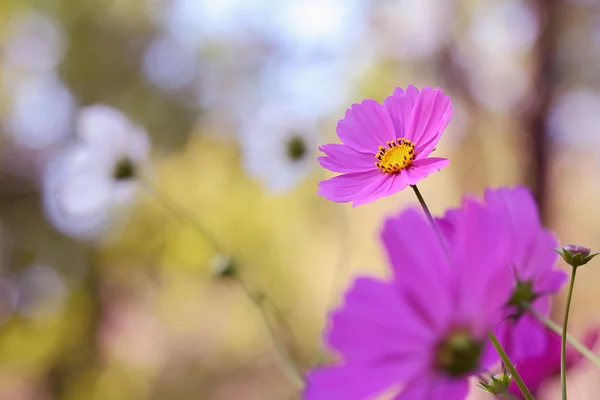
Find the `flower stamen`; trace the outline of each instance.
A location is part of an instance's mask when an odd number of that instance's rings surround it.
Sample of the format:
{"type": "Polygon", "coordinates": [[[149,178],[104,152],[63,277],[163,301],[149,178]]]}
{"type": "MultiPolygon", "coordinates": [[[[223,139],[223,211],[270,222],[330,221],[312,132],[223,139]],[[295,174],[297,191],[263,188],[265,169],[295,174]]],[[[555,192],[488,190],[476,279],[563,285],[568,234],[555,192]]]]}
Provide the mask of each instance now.
{"type": "Polygon", "coordinates": [[[385,173],[388,174],[394,174],[398,173],[402,170],[408,168],[412,163],[415,157],[414,150],[414,142],[404,138],[400,138],[386,143],[387,147],[380,146],[376,157],[379,161],[375,162],[375,165],[385,173]]]}

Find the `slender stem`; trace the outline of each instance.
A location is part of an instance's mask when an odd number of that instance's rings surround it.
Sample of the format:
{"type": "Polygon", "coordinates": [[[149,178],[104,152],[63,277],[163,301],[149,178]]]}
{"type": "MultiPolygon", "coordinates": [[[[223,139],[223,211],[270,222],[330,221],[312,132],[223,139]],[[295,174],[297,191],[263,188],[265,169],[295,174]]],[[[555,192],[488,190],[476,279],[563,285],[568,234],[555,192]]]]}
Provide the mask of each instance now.
{"type": "MultiPolygon", "coordinates": [[[[572,334],[567,333],[567,342],[582,355],[598,367],[600,367],[600,358],[595,354],[586,346],[571,335],[572,334]]],[[[542,314],[537,311],[529,304],[524,304],[521,306],[525,309],[549,329],[557,334],[562,336],[562,327],[542,314]]]]}
{"type": "Polygon", "coordinates": [[[147,190],[166,210],[170,212],[173,217],[183,224],[188,223],[192,225],[200,236],[204,238],[218,253],[224,254],[222,247],[213,236],[209,233],[208,229],[195,218],[186,210],[180,207],[168,196],[157,188],[147,179],[142,179],[141,181],[147,190]]]}
{"type": "Polygon", "coordinates": [[[411,187],[414,191],[417,198],[424,212],[425,213],[430,224],[434,230],[439,240],[443,247],[447,257],[450,261],[450,256],[444,239],[428,207],[417,186],[412,184],[411,187]]]}
{"type": "Polygon", "coordinates": [[[304,382],[303,375],[298,370],[285,348],[285,346],[279,339],[275,328],[271,322],[263,305],[263,301],[261,296],[255,297],[250,291],[242,282],[241,280],[237,280],[240,286],[248,298],[250,298],[258,310],[264,323],[267,328],[270,337],[277,354],[280,367],[288,379],[295,389],[300,390],[304,387],[304,382]]]}
{"type": "MultiPolygon", "coordinates": [[[[266,327],[277,354],[280,366],[293,386],[297,389],[301,389],[304,385],[302,375],[297,369],[289,356],[282,343],[278,340],[276,331],[270,320],[259,296],[254,296],[241,279],[236,279],[246,295],[257,308],[266,327]]],[[[179,206],[168,196],[157,188],[147,179],[141,179],[142,184],[152,196],[177,220],[182,224],[189,223],[195,228],[196,232],[210,244],[217,253],[224,254],[223,248],[202,224],[187,210],[179,206]]]]}
{"type": "Polygon", "coordinates": [[[526,400],[535,400],[522,379],[518,373],[514,365],[511,361],[498,340],[494,333],[490,333],[489,338],[500,357],[504,365],[510,373],[511,375],[525,399],[526,400]]]}
{"type": "Polygon", "coordinates": [[[565,315],[562,329],[561,352],[561,375],[562,397],[563,400],[567,400],[567,393],[566,370],[566,348],[567,330],[569,314],[573,291],[577,268],[578,267],[572,267],[572,271],[571,276],[567,298],[565,315]]]}

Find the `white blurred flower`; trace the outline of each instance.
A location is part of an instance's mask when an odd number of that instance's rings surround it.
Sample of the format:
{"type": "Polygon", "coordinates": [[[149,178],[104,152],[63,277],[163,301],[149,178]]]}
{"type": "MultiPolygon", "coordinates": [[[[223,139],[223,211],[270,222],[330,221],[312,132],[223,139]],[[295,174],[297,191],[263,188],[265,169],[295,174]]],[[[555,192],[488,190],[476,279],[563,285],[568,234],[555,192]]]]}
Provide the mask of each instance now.
{"type": "Polygon", "coordinates": [[[502,57],[514,53],[523,53],[529,51],[533,46],[537,38],[539,29],[539,22],[536,11],[526,2],[521,0],[502,0],[490,2],[479,8],[473,17],[468,33],[471,41],[477,52],[483,55],[494,55],[502,57]]]}
{"type": "Polygon", "coordinates": [[[576,89],[561,95],[554,102],[549,113],[547,124],[550,132],[556,140],[566,142],[583,144],[587,146],[591,145],[600,146],[600,92],[589,89],[576,89]]]}
{"type": "Polygon", "coordinates": [[[274,27],[274,34],[283,39],[291,49],[297,50],[299,48],[306,47],[314,49],[337,50],[349,46],[358,36],[362,34],[364,17],[363,3],[355,0],[309,0],[299,1],[289,0],[280,2],[273,10],[274,15],[270,19],[274,27]]]}
{"type": "Polygon", "coordinates": [[[67,288],[63,278],[54,269],[41,265],[33,265],[24,272],[18,282],[17,287],[17,294],[16,307],[19,312],[26,317],[32,319],[44,319],[52,316],[62,311],[66,303],[67,297],[67,288]]]}
{"type": "Polygon", "coordinates": [[[501,112],[508,112],[514,109],[528,98],[527,96],[531,93],[532,85],[531,77],[529,71],[521,64],[514,62],[504,62],[500,59],[481,60],[480,64],[471,70],[468,77],[471,92],[481,105],[491,110],[501,112]]]}
{"type": "Polygon", "coordinates": [[[168,92],[181,90],[191,85],[196,77],[197,65],[195,52],[186,47],[182,46],[170,37],[165,35],[156,38],[148,47],[145,53],[143,61],[143,70],[148,80],[162,90],[168,92]]]}
{"type": "Polygon", "coordinates": [[[31,77],[17,86],[8,100],[5,127],[6,132],[17,145],[32,150],[42,150],[50,147],[65,139],[71,133],[76,104],[76,100],[69,90],[59,78],[52,74],[31,77]]]}
{"type": "Polygon", "coordinates": [[[66,49],[64,35],[58,23],[52,18],[46,15],[30,11],[25,13],[15,15],[9,19],[4,31],[3,44],[3,64],[11,68],[20,68],[32,73],[48,73],[53,71],[62,60],[66,49]]]}
{"type": "Polygon", "coordinates": [[[244,130],[239,139],[243,149],[243,164],[248,174],[261,180],[272,192],[280,193],[292,190],[316,163],[317,129],[309,117],[298,114],[297,110],[279,106],[267,106],[262,109],[256,117],[246,122],[248,128],[244,130]]]}
{"type": "Polygon", "coordinates": [[[479,7],[472,18],[472,22],[459,44],[460,51],[456,54],[457,60],[468,72],[469,85],[474,96],[484,107],[495,111],[508,112],[526,101],[531,91],[532,84],[527,57],[538,36],[539,24],[537,15],[530,5],[521,0],[502,0],[483,4],[479,7]]]}
{"type": "Polygon", "coordinates": [[[381,2],[382,7],[379,11],[377,26],[382,28],[381,37],[377,38],[376,43],[384,43],[386,48],[403,58],[422,58],[432,55],[445,45],[451,37],[454,4],[453,0],[440,1],[436,0],[399,0],[394,2],[388,1],[381,2]]]}
{"type": "Polygon", "coordinates": [[[137,191],[140,176],[145,168],[150,145],[146,132],[141,128],[136,126],[122,113],[110,107],[102,105],[94,105],[82,109],[79,115],[77,124],[78,142],[63,152],[57,154],[47,165],[44,178],[43,196],[46,215],[58,230],[69,236],[84,240],[96,239],[103,235],[113,222],[132,201],[137,191]]]}

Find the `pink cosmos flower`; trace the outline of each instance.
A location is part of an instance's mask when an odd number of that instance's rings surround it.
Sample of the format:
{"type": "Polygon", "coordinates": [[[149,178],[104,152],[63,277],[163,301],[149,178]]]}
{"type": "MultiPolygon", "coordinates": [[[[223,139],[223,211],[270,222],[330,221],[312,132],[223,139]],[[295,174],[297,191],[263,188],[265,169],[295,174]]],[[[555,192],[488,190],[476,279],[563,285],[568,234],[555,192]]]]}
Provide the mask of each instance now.
{"type": "Polygon", "coordinates": [[[468,376],[486,370],[497,358],[487,339],[487,335],[499,322],[504,314],[503,309],[512,289],[512,276],[506,267],[509,251],[505,222],[474,201],[466,201],[455,228],[454,240],[446,252],[431,227],[419,212],[410,210],[387,220],[381,236],[393,271],[393,278],[389,281],[360,277],[346,294],[344,305],[331,316],[327,342],[343,357],[339,364],[311,371],[303,398],[310,400],[349,400],[370,399],[382,393],[395,395],[394,400],[434,399],[457,400],[465,398],[469,390],[468,376]]]}
{"type": "MultiPolygon", "coordinates": [[[[537,391],[546,383],[559,377],[561,368],[560,362],[561,358],[561,337],[557,334],[549,330],[545,330],[546,340],[546,346],[543,352],[536,356],[528,358],[517,364],[517,369],[519,373],[532,395],[537,396],[537,391]]],[[[585,359],[584,357],[572,347],[568,344],[566,353],[567,370],[574,367],[585,359]]],[[[587,348],[593,348],[596,344],[600,336],[600,328],[596,327],[587,331],[584,336],[583,343],[587,348]]],[[[523,398],[520,391],[513,381],[509,389],[512,395],[519,399],[523,398]]]]}
{"type": "MultiPolygon", "coordinates": [[[[513,277],[513,290],[506,303],[506,316],[495,332],[513,362],[544,352],[546,343],[545,327],[533,316],[524,310],[521,304],[528,304],[544,316],[550,313],[550,295],[558,292],[567,277],[564,272],[556,268],[558,255],[551,249],[558,247],[558,242],[551,232],[543,228],[540,221],[537,206],[529,190],[523,187],[518,187],[513,189],[503,188],[493,190],[487,189],[485,196],[485,207],[510,223],[509,235],[511,244],[510,255],[506,268],[510,270],[513,277]]],[[[445,216],[436,221],[447,240],[451,242],[455,233],[455,225],[460,221],[462,209],[454,209],[446,212],[445,216]]]]}
{"type": "Polygon", "coordinates": [[[550,313],[550,295],[558,292],[568,276],[565,272],[557,268],[558,254],[551,249],[559,247],[555,236],[541,225],[537,206],[530,191],[522,186],[512,189],[504,188],[486,191],[485,198],[486,205],[500,209],[511,224],[512,243],[510,264],[512,268],[514,279],[513,293],[507,305],[509,317],[496,329],[497,336],[513,362],[542,353],[546,347],[547,336],[543,325],[532,315],[524,310],[519,304],[523,303],[528,304],[544,316],[550,313]]]}
{"type": "Polygon", "coordinates": [[[326,155],[318,159],[322,167],[343,174],[319,183],[319,194],[334,202],[353,202],[353,206],[369,203],[382,197],[391,195],[410,185],[414,185],[428,175],[449,165],[449,159],[428,157],[435,148],[453,113],[450,99],[441,89],[426,87],[420,91],[412,85],[405,90],[398,88],[382,104],[370,99],[363,100],[360,104],[354,104],[347,110],[344,118],[338,122],[337,133],[343,144],[327,144],[318,148],[326,155]]]}

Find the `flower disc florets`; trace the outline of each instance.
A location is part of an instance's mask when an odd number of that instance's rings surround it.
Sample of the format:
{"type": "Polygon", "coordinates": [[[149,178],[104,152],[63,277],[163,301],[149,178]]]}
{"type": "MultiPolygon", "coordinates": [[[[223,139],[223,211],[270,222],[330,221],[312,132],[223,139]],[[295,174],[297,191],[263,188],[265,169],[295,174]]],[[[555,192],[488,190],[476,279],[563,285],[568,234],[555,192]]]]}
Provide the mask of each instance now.
{"type": "Polygon", "coordinates": [[[479,365],[480,361],[480,357],[483,349],[483,342],[476,340],[466,330],[457,330],[449,334],[444,340],[440,342],[437,348],[435,358],[435,366],[445,374],[452,377],[464,376],[475,371],[479,365]]]}

